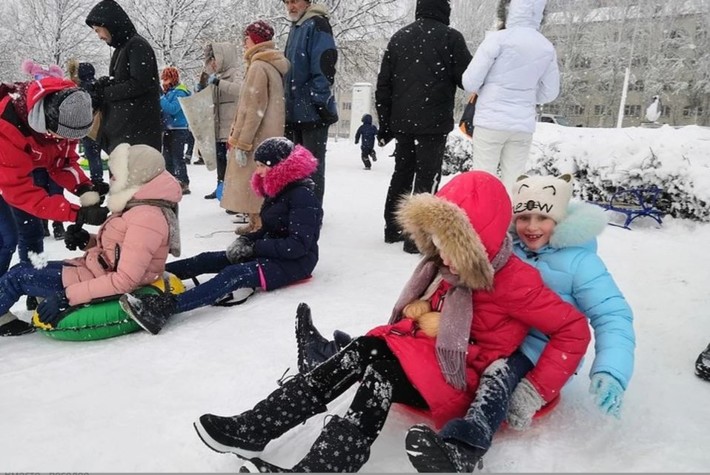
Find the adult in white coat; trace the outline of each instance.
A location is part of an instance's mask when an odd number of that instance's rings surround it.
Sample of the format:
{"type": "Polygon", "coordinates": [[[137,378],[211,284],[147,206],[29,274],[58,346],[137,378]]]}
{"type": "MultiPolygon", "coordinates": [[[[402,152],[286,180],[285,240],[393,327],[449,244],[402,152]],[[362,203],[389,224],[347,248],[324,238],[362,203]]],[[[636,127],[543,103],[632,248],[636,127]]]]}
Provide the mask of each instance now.
{"type": "Polygon", "coordinates": [[[474,118],[473,147],[473,167],[496,174],[500,163],[500,176],[508,191],[519,175],[525,171],[535,125],[536,105],[553,101],[559,94],[559,71],[554,46],[538,31],[542,21],[546,0],[500,0],[498,11],[500,29],[487,35],[478,48],[462,79],[462,84],[467,91],[479,94],[474,118]]]}

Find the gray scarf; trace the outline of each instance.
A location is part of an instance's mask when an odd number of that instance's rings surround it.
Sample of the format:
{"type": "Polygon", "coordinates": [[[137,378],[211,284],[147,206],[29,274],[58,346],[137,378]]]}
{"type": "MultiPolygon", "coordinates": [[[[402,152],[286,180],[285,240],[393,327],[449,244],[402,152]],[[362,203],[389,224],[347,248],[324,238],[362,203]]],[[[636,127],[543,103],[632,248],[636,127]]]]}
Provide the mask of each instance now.
{"type": "MultiPolygon", "coordinates": [[[[405,306],[415,300],[420,298],[439,271],[447,283],[451,284],[451,288],[447,292],[444,300],[436,343],[437,358],[443,375],[449,385],[462,391],[466,389],[466,356],[468,349],[471,325],[473,320],[472,289],[461,285],[458,276],[453,274],[445,267],[440,268],[436,262],[429,259],[423,259],[418,265],[402,291],[395,305],[389,323],[393,324],[402,319],[402,312],[405,306]]],[[[491,263],[495,273],[506,264],[512,253],[512,240],[507,233],[503,244],[491,263]]]]}
{"type": "Polygon", "coordinates": [[[181,247],[180,232],[178,216],[178,204],[167,200],[157,199],[130,199],[126,205],[125,210],[141,205],[158,206],[161,210],[165,217],[169,227],[169,252],[175,257],[179,257],[181,253],[181,247]]]}

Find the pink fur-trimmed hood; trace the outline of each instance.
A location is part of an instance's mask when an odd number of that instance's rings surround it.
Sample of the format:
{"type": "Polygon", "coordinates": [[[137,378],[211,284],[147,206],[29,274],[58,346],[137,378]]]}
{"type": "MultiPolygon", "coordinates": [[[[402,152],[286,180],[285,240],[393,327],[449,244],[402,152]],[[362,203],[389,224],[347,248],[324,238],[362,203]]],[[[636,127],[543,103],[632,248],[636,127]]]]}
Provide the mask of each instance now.
{"type": "Polygon", "coordinates": [[[257,195],[261,197],[275,197],[289,184],[302,179],[310,177],[317,168],[318,164],[317,160],[310,151],[300,145],[296,145],[289,156],[271,169],[263,178],[256,173],[252,175],[251,183],[252,188],[257,195]]]}

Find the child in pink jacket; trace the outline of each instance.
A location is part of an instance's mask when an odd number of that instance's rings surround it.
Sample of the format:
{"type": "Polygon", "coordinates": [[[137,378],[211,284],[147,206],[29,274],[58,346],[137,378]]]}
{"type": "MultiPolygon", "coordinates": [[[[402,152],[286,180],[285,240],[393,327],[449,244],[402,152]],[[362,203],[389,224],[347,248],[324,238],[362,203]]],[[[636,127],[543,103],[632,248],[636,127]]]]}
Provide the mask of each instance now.
{"type": "Polygon", "coordinates": [[[44,299],[38,308],[40,321],[56,326],[68,307],[87,303],[95,299],[134,291],[139,287],[153,282],[162,275],[169,252],[178,255],[180,246],[177,207],[182,195],[179,183],[165,170],[164,159],[159,151],[147,145],[131,145],[123,143],[110,154],[109,165],[112,175],[107,205],[112,213],[96,235],[91,235],[78,224],[69,226],[65,238],[66,248],[87,250],[82,257],[64,261],[50,261],[47,266],[39,269],[23,263],[16,265],[0,278],[0,330],[4,320],[18,322],[8,310],[23,295],[33,295],[44,299]]]}

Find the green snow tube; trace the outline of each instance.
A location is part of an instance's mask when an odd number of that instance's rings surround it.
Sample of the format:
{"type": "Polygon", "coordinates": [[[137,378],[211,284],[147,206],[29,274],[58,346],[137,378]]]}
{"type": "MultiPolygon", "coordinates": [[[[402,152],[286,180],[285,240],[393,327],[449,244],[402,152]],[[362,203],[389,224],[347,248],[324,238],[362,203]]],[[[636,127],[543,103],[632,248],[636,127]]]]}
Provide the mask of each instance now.
{"type": "MultiPolygon", "coordinates": [[[[74,341],[89,341],[110,338],[142,330],[140,326],[129,317],[121,308],[118,301],[120,296],[113,296],[102,299],[98,299],[90,303],[68,308],[63,314],[67,315],[61,319],[55,328],[42,322],[35,311],[32,322],[39,332],[57,340],[74,341]]],[[[160,278],[152,284],[138,289],[135,294],[158,294],[164,291],[164,279],[160,278]]],[[[181,293],[186,289],[181,281],[173,275],[165,273],[169,283],[170,291],[175,294],[181,293]]]]}

